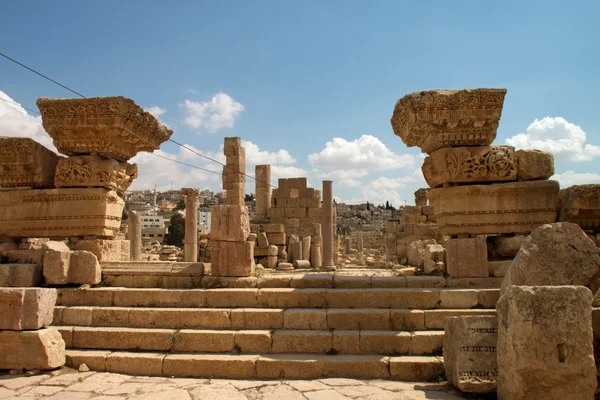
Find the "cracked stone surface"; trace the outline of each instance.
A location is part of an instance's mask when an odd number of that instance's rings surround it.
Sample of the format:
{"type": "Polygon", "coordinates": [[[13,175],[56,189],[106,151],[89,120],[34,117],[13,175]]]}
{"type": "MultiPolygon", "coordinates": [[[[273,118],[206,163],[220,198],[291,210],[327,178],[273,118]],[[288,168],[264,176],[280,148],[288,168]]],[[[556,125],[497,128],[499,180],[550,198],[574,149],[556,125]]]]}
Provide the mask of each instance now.
{"type": "Polygon", "coordinates": [[[75,400],[82,399],[109,400],[168,400],[172,399],[191,400],[281,400],[285,399],[298,400],[335,400],[340,399],[373,400],[402,399],[411,400],[450,400],[468,398],[443,383],[419,383],[378,380],[328,379],[281,381],[198,379],[132,376],[112,373],[88,372],[78,372],[69,368],[62,369],[33,376],[0,374],[0,400],[27,399],[75,400]]]}

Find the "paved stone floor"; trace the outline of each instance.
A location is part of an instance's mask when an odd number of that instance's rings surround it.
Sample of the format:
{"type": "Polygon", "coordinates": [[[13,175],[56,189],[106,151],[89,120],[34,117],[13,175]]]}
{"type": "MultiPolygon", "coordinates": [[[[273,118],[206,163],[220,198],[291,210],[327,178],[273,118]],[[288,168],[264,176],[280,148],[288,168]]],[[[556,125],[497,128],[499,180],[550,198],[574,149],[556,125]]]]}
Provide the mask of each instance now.
{"type": "Polygon", "coordinates": [[[433,400],[442,400],[465,399],[460,394],[442,384],[397,382],[380,380],[326,379],[306,381],[255,381],[208,379],[190,379],[151,377],[139,377],[109,373],[79,372],[66,368],[61,370],[28,377],[24,375],[0,375],[0,399],[54,399],[76,400],[85,399],[108,400],[167,400],[171,399],[184,400],[215,400],[219,399],[234,400],[307,400],[330,400],[347,399],[370,400],[380,399],[433,400]]]}

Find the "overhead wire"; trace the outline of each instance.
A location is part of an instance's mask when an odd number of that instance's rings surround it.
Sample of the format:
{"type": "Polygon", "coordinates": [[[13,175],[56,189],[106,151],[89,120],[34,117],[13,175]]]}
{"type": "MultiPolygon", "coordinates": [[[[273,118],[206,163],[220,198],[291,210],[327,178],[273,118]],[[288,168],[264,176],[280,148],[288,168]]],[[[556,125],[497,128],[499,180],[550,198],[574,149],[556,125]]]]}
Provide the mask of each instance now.
{"type": "Polygon", "coordinates": [[[31,112],[36,113],[41,115],[40,112],[24,106],[16,102],[11,101],[1,98],[0,99],[0,100],[4,101],[8,103],[16,105],[22,107],[22,108],[31,112]]]}
{"type": "MultiPolygon", "coordinates": [[[[277,188],[269,182],[262,182],[253,176],[241,171],[236,171],[231,167],[215,159],[202,154],[183,144],[182,144],[170,138],[167,140],[201,157],[221,165],[226,168],[230,169],[237,173],[255,180],[256,182],[267,183],[269,186],[277,188]]],[[[83,98],[87,98],[84,95],[62,84],[47,76],[24,64],[12,58],[1,52],[0,55],[1,56],[22,67],[63,88],[83,98]]],[[[212,171],[181,162],[162,156],[151,153],[152,154],[159,157],[198,169],[219,174],[218,172],[212,171]]],[[[27,110],[42,115],[37,111],[33,110],[23,106],[15,102],[13,102],[0,98],[2,100],[13,104],[18,105],[27,110]]]]}

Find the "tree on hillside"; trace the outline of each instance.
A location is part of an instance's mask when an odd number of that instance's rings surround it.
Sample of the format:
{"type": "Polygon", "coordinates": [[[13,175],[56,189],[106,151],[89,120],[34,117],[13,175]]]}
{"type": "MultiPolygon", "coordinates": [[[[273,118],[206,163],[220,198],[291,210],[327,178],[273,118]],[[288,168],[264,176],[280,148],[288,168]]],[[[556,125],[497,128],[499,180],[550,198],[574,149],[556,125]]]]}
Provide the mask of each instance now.
{"type": "Polygon", "coordinates": [[[366,209],[368,211],[370,211],[370,205],[368,201],[367,200],[366,209]]]}
{"type": "Polygon", "coordinates": [[[184,200],[180,200],[177,204],[175,210],[184,210],[186,208],[185,203],[185,201],[184,200]]]}
{"type": "Polygon", "coordinates": [[[386,201],[385,209],[388,210],[390,206],[389,203],[389,201],[386,201]]]}
{"type": "Polygon", "coordinates": [[[185,218],[178,213],[176,213],[170,218],[170,222],[169,231],[165,237],[165,243],[168,245],[172,245],[182,247],[185,233],[185,218]]]}

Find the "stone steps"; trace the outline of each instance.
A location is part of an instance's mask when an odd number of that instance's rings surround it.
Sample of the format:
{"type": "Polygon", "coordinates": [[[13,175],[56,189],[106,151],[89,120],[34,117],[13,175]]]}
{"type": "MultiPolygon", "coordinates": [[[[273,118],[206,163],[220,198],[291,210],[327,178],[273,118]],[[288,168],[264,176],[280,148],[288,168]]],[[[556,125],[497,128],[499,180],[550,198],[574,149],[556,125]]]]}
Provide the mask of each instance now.
{"type": "Polygon", "coordinates": [[[264,354],[176,354],[153,352],[131,352],[88,350],[67,350],[67,365],[76,369],[84,362],[91,370],[145,376],[162,376],[237,379],[311,379],[324,378],[391,379],[406,381],[429,381],[438,379],[442,374],[443,366],[441,357],[429,356],[407,356],[391,357],[370,355],[264,354]]]}
{"type": "Polygon", "coordinates": [[[78,306],[55,306],[53,325],[60,325],[107,327],[168,328],[177,329],[260,329],[327,330],[333,329],[344,330],[385,330],[406,331],[443,329],[444,318],[450,316],[475,315],[495,315],[495,309],[434,309],[430,310],[361,308],[357,309],[337,308],[320,309],[298,308],[283,309],[279,308],[262,309],[258,308],[157,308],[78,306]]]}
{"type": "Polygon", "coordinates": [[[345,289],[317,288],[288,288],[206,289],[144,289],[122,288],[94,288],[88,289],[62,288],[58,291],[57,305],[66,306],[138,307],[209,308],[371,308],[394,309],[419,309],[424,310],[450,308],[494,308],[499,295],[499,289],[409,288],[345,289]]]}

